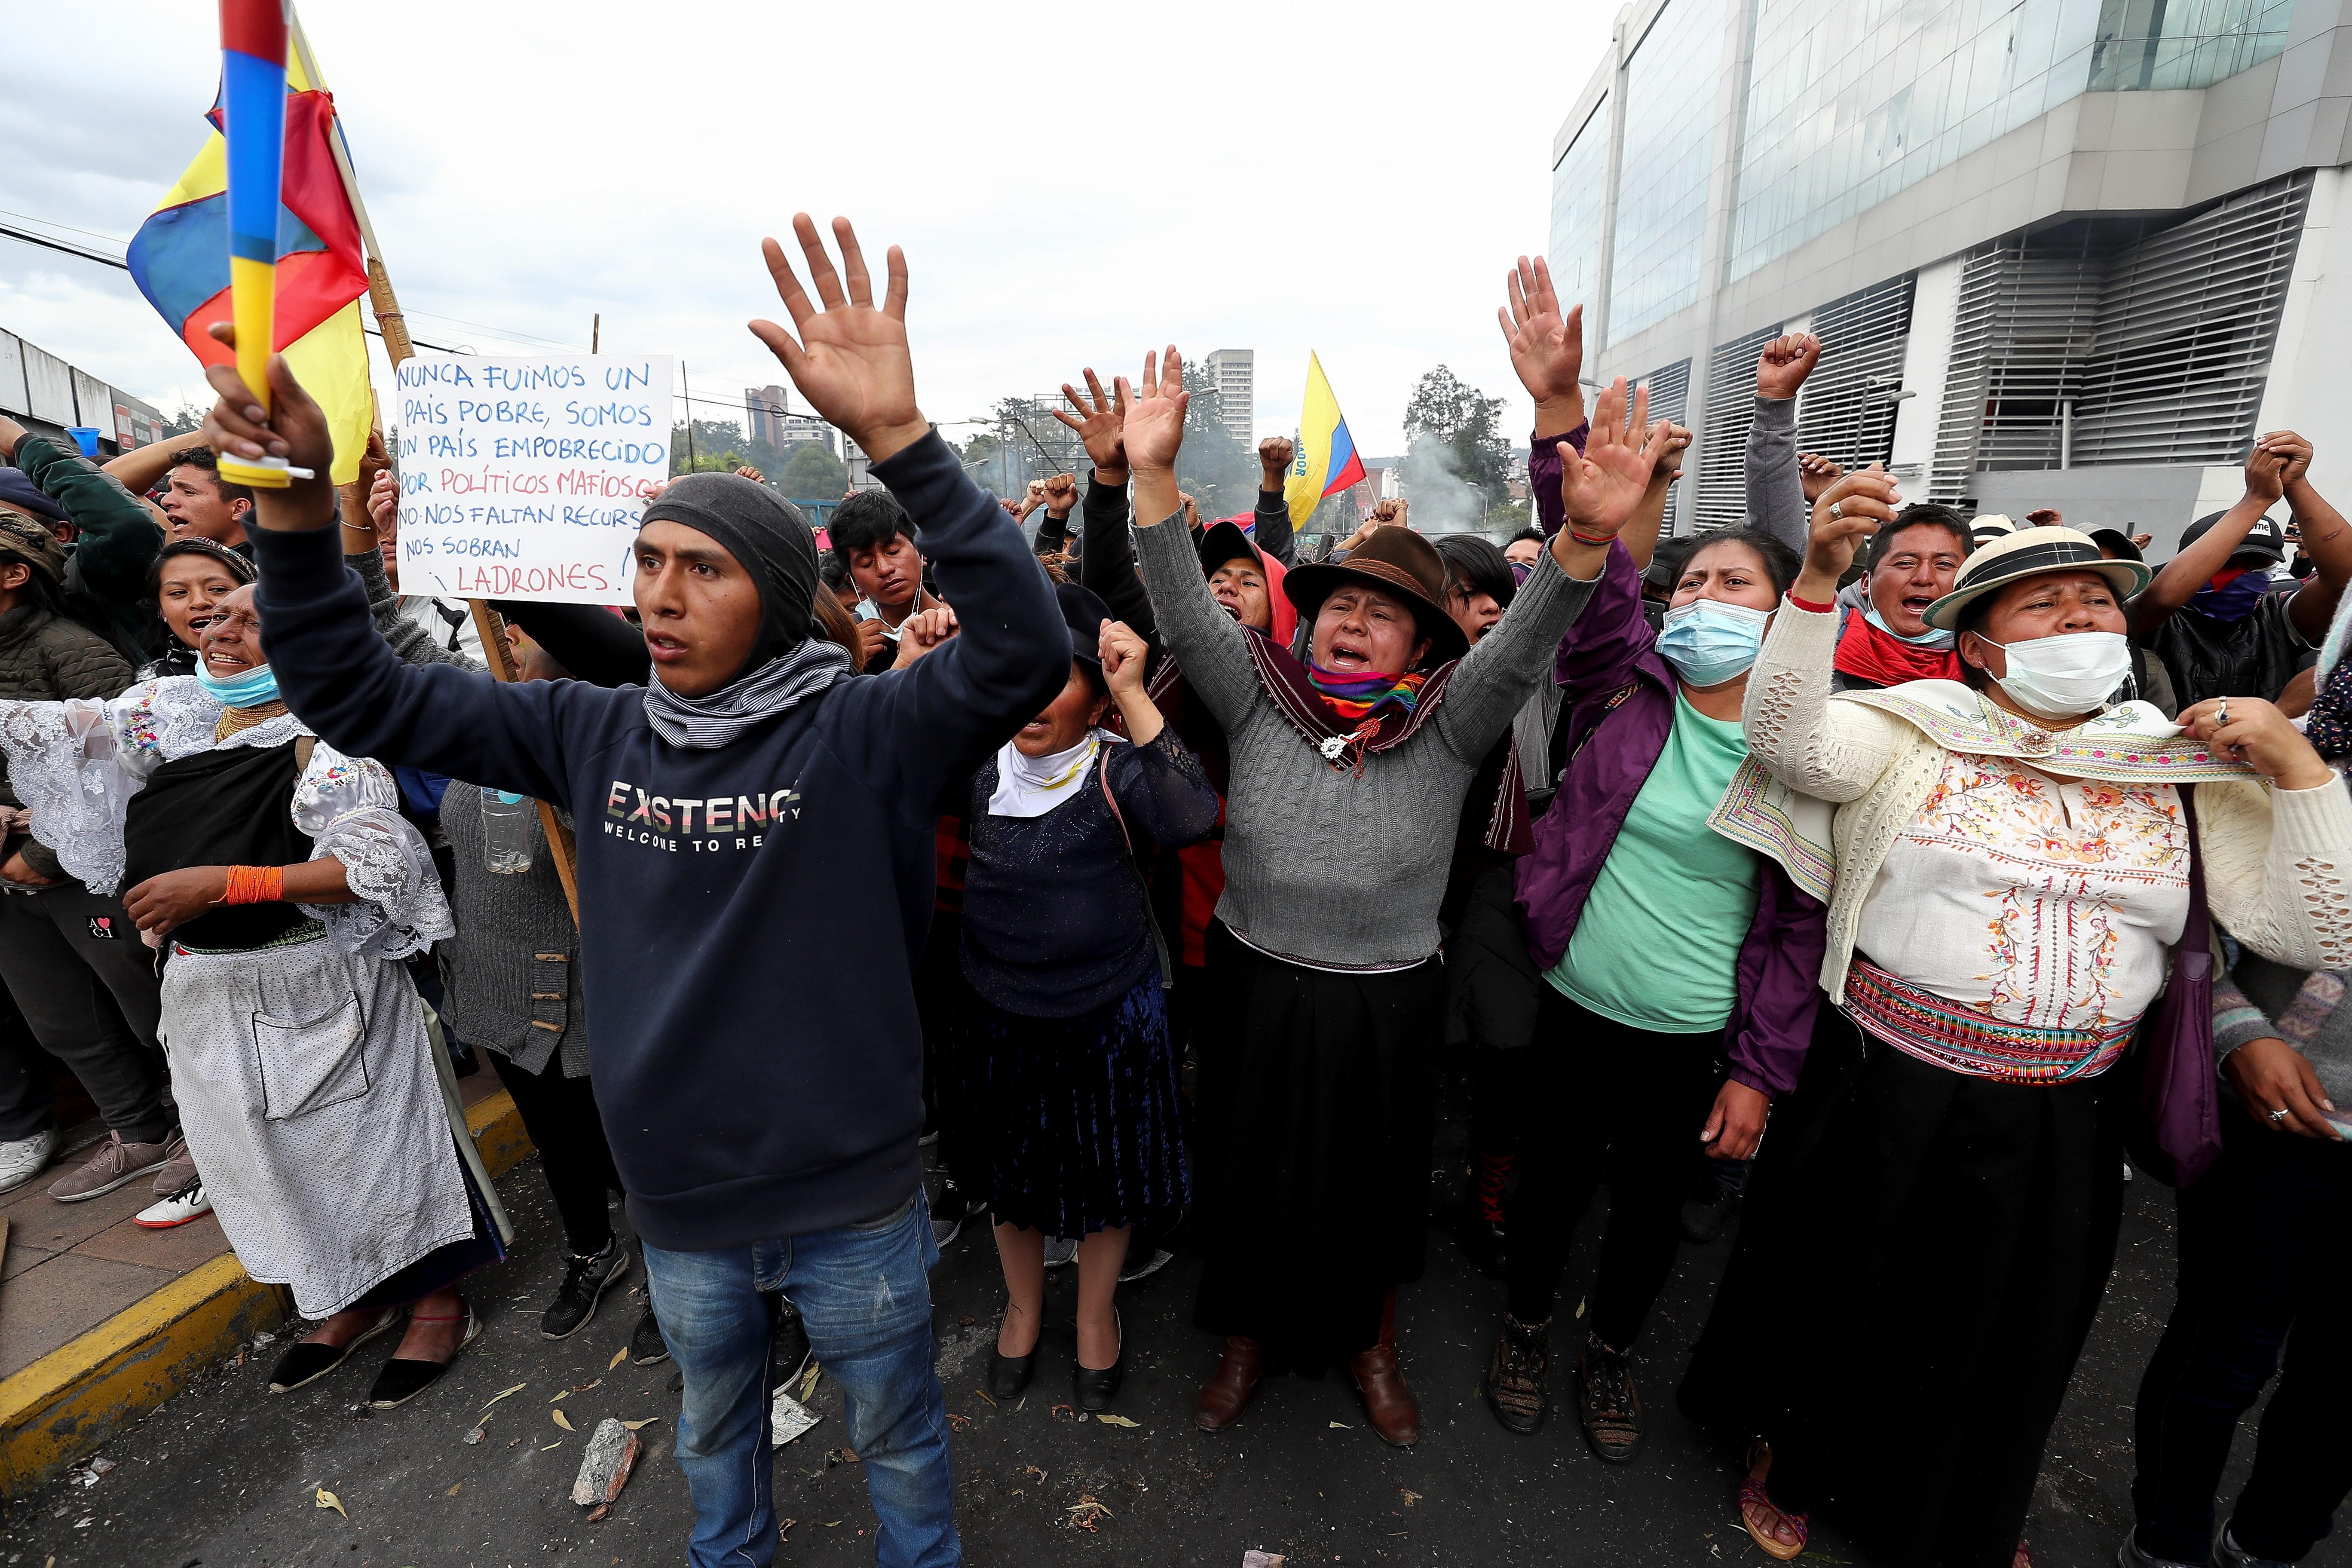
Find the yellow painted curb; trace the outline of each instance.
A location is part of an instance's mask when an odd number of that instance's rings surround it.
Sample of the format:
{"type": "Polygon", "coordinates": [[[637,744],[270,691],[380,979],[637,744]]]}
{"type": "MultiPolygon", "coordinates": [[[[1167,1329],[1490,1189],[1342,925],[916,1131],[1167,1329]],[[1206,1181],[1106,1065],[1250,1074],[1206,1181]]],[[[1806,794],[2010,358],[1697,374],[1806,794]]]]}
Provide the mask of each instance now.
{"type": "MultiPolygon", "coordinates": [[[[291,1298],[283,1288],[250,1280],[233,1253],[224,1252],[0,1383],[0,1498],[14,1499],[47,1480],[234,1354],[241,1343],[287,1320],[291,1298]]],[[[502,1090],[468,1107],[467,1122],[491,1175],[501,1175],[533,1150],[510,1096],[502,1090]]]]}

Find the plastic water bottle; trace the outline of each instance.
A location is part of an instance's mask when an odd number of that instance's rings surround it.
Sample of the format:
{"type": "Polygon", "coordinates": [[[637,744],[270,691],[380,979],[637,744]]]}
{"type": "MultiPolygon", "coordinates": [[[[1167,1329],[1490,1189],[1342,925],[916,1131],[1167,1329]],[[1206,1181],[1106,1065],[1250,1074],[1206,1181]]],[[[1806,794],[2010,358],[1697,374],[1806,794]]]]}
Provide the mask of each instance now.
{"type": "Polygon", "coordinates": [[[531,867],[531,824],[536,813],[536,803],[519,794],[484,789],[479,795],[485,838],[486,862],[488,871],[500,874],[523,874],[531,867]]]}

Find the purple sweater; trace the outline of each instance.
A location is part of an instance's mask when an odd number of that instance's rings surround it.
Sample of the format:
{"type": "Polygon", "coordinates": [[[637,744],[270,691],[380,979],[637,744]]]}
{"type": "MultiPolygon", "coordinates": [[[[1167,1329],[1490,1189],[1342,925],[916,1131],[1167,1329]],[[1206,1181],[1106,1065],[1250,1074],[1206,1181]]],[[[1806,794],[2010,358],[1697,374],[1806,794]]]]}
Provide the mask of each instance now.
{"type": "MultiPolygon", "coordinates": [[[[1536,848],[1517,865],[1516,897],[1538,969],[1549,971],[1567,950],[1588,897],[1628,812],[1663,751],[1673,724],[1677,684],[1642,612],[1640,576],[1622,543],[1612,546],[1603,577],[1581,616],[1559,645],[1556,665],[1569,760],[1551,806],[1535,825],[1536,848]]],[[[1795,1088],[1822,998],[1818,980],[1826,942],[1826,908],[1793,885],[1777,861],[1763,860],[1757,911],[1739,953],[1738,999],[1726,1028],[1724,1051],[1734,1079],[1774,1098],[1795,1088]]],[[[1547,534],[1558,530],[1559,506],[1559,459],[1547,442],[1533,443],[1529,482],[1547,534]]]]}

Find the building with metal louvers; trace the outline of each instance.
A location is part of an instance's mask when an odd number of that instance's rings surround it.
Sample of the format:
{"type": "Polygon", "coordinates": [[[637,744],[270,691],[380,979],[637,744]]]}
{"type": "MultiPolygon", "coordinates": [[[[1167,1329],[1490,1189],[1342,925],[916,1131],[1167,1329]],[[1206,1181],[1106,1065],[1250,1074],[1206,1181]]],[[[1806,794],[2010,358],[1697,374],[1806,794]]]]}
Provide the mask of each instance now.
{"type": "Polygon", "coordinates": [[[2352,492],[2352,235],[2335,223],[2352,158],[2352,5],[2330,0],[1637,0],[1621,13],[1609,52],[1553,141],[1550,261],[1565,303],[1584,304],[1588,381],[1622,376],[1651,385],[1654,410],[1698,430],[1673,518],[1679,532],[1739,522],[1746,513],[1742,448],[1753,418],[1755,359],[1776,334],[1810,330],[1826,345],[1797,409],[1800,445],[1845,464],[1886,463],[1910,497],[2013,514],[2053,506],[2076,526],[2127,526],[2155,533],[2161,557],[2188,522],[2236,499],[2247,444],[2260,431],[2291,426],[2315,438],[2320,487],[2352,492]]]}

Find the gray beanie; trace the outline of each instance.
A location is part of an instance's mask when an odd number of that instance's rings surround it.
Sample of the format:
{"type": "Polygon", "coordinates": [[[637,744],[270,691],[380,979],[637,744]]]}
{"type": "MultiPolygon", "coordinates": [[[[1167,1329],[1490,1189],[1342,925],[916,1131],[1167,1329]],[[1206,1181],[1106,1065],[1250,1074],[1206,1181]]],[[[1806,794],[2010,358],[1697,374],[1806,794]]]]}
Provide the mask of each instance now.
{"type": "Polygon", "coordinates": [[[734,474],[707,473],[689,474],[671,482],[661,496],[645,508],[643,521],[671,521],[710,536],[726,549],[752,575],[761,600],[762,615],[758,638],[745,668],[751,669],[806,641],[814,627],[813,598],[819,580],[814,533],[800,510],[771,488],[734,474]]]}

